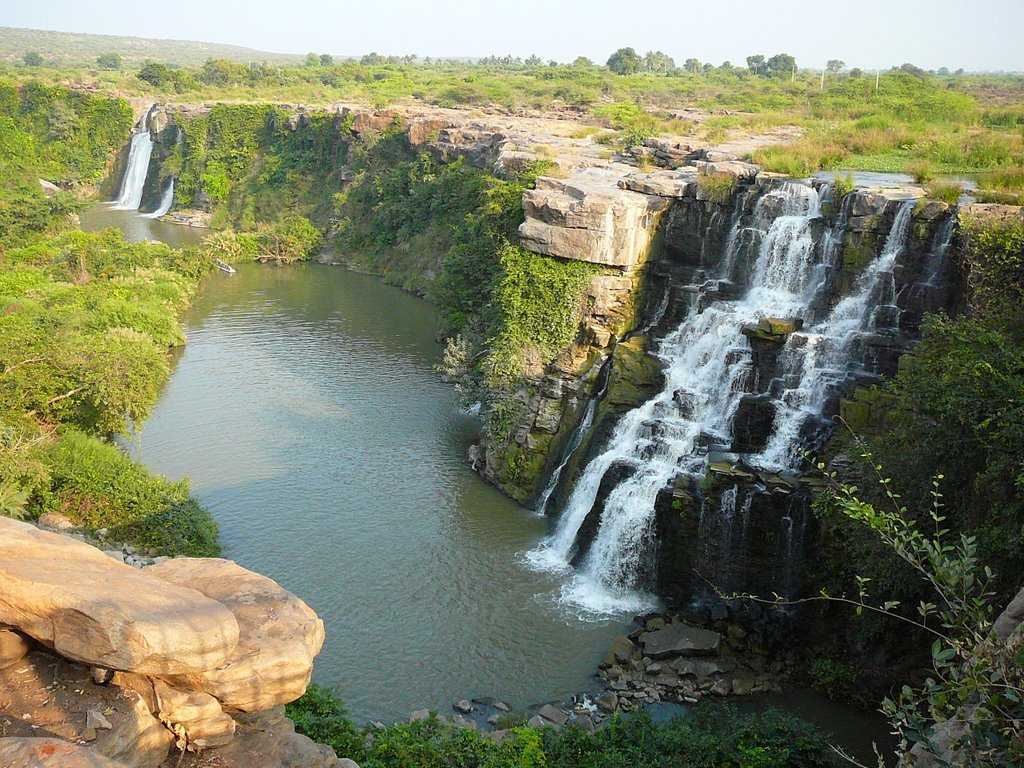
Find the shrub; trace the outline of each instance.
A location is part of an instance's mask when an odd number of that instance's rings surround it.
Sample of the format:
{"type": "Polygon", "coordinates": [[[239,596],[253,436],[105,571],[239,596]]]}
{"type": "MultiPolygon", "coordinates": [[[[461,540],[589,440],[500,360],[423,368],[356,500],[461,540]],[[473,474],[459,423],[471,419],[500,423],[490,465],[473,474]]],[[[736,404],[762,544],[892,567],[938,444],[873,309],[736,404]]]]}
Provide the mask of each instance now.
{"type": "Polygon", "coordinates": [[[962,185],[956,182],[935,181],[926,186],[926,191],[929,198],[934,200],[938,200],[953,205],[957,204],[963,192],[962,185]]]}
{"type": "Polygon", "coordinates": [[[730,201],[737,182],[736,176],[726,173],[707,174],[703,173],[698,176],[698,187],[707,200],[721,204],[726,204],[730,201]]]}
{"type": "Polygon", "coordinates": [[[216,526],[207,512],[189,497],[187,482],[172,483],[151,474],[115,447],[70,429],[43,452],[43,457],[50,470],[49,486],[37,491],[32,508],[37,515],[50,511],[58,512],[91,530],[107,528],[111,539],[128,541],[153,554],[168,555],[215,556],[219,551],[216,526]]]}

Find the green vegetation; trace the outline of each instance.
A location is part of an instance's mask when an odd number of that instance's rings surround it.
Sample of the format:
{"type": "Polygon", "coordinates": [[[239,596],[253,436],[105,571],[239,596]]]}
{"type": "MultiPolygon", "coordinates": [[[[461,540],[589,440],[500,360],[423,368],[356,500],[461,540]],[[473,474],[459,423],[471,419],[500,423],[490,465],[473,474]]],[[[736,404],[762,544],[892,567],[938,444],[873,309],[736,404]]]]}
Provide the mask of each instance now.
{"type": "Polygon", "coordinates": [[[124,142],[131,129],[132,113],[126,102],[32,82],[19,86],[0,81],[0,249],[21,243],[39,233],[66,225],[78,206],[75,190],[83,185],[94,184],[102,180],[112,156],[124,142]],[[40,178],[56,184],[60,189],[47,194],[40,185],[40,178]]]}
{"type": "Polygon", "coordinates": [[[216,529],[208,514],[189,498],[186,483],[173,484],[150,474],[105,440],[146,418],[169,371],[168,349],[185,341],[177,318],[191,297],[199,277],[211,268],[213,257],[207,250],[175,250],[160,244],[126,243],[119,232],[86,233],[74,231],[8,250],[0,268],[0,485],[11,494],[20,494],[19,517],[35,517],[47,511],[58,511],[89,530],[107,529],[109,536],[160,554],[217,554],[216,529]]]}
{"type": "Polygon", "coordinates": [[[761,715],[740,715],[730,707],[701,707],[694,714],[655,726],[646,714],[613,718],[608,726],[591,735],[573,726],[561,731],[516,726],[500,743],[472,730],[455,727],[435,717],[411,724],[396,724],[372,732],[372,740],[348,718],[342,703],[329,691],[314,684],[302,698],[286,707],[287,714],[295,721],[297,730],[334,748],[338,755],[352,759],[366,768],[449,768],[656,768],[822,768],[836,764],[823,736],[805,723],[772,710],[761,715]]]}

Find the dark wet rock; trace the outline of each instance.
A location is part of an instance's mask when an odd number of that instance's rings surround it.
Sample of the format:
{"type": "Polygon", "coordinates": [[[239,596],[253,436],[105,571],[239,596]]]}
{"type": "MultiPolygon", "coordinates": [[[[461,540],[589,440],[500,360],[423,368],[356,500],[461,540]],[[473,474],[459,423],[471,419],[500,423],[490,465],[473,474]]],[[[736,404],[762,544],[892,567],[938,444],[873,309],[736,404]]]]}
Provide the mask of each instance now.
{"type": "Polygon", "coordinates": [[[695,656],[716,654],[721,644],[721,637],[719,633],[680,623],[675,623],[665,628],[641,635],[641,641],[645,653],[653,658],[676,655],[687,655],[695,656]]]}

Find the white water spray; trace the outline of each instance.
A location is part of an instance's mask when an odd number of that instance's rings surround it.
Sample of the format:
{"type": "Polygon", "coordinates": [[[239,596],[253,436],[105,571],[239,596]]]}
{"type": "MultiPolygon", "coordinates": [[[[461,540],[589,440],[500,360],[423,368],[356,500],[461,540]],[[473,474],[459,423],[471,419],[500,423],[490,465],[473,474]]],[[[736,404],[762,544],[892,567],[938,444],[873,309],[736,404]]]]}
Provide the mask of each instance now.
{"type": "Polygon", "coordinates": [[[166,214],[171,208],[173,204],[175,181],[172,177],[163,193],[159,207],[155,211],[142,215],[146,218],[158,218],[166,214]]]}
{"type": "Polygon", "coordinates": [[[150,108],[140,121],[138,131],[132,136],[127,164],[122,181],[118,197],[114,202],[113,208],[120,210],[138,210],[140,206],[152,151],[153,144],[148,125],[149,115],[153,107],[150,108]]]}

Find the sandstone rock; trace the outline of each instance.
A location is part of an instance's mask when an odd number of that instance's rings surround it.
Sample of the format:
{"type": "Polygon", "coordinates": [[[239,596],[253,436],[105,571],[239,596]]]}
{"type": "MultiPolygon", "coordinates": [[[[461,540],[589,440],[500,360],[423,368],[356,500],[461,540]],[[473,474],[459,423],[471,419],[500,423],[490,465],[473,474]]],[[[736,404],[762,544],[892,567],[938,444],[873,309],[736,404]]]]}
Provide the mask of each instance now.
{"type": "Polygon", "coordinates": [[[107,718],[99,710],[93,709],[87,710],[86,727],[98,730],[111,730],[113,727],[107,718]]]}
{"type": "Polygon", "coordinates": [[[57,185],[45,179],[39,178],[38,182],[43,192],[47,197],[55,195],[61,191],[57,185]]]}
{"type": "Polygon", "coordinates": [[[420,709],[412,712],[409,719],[410,723],[427,720],[430,718],[430,711],[426,709],[420,709]]]}
{"type": "Polygon", "coordinates": [[[210,694],[198,691],[180,691],[159,680],[154,682],[159,718],[178,736],[178,749],[197,751],[226,744],[231,741],[235,732],[235,721],[224,713],[219,702],[210,694]]]}
{"type": "Polygon", "coordinates": [[[16,738],[0,738],[0,765],[4,768],[123,768],[123,765],[112,761],[88,747],[53,738],[37,738],[20,737],[16,738]]]}
{"type": "Polygon", "coordinates": [[[467,714],[472,712],[474,708],[473,707],[470,701],[466,699],[462,699],[453,704],[453,708],[458,712],[465,713],[467,714]]]}
{"type": "Polygon", "coordinates": [[[62,532],[65,531],[73,530],[79,527],[74,522],[64,515],[53,512],[48,512],[41,515],[37,521],[39,527],[62,532]]]}
{"type": "Polygon", "coordinates": [[[11,666],[26,656],[30,649],[30,642],[22,635],[12,629],[0,627],[0,669],[11,666]]]}
{"type": "Polygon", "coordinates": [[[166,758],[174,739],[173,735],[150,712],[142,697],[136,697],[132,706],[128,711],[120,715],[109,730],[100,731],[94,746],[96,750],[125,768],[158,768],[166,758]]]}
{"type": "Polygon", "coordinates": [[[238,623],[226,607],[185,586],[170,585],[113,560],[91,546],[62,535],[42,531],[25,523],[0,517],[0,622],[12,625],[66,657],[92,665],[151,674],[190,674],[222,665],[238,644],[238,623]]]}
{"type": "Polygon", "coordinates": [[[696,189],[697,175],[696,169],[691,168],[675,171],[656,171],[648,173],[630,173],[618,182],[620,188],[650,195],[655,195],[668,198],[681,198],[695,195],[696,189]]]}
{"type": "Polygon", "coordinates": [[[316,743],[304,735],[296,733],[292,721],[285,717],[283,705],[255,715],[242,715],[238,717],[238,728],[234,739],[228,745],[208,750],[205,754],[210,756],[210,764],[227,768],[350,768],[354,763],[350,760],[339,759],[330,747],[316,743]]]}
{"type": "Polygon", "coordinates": [[[538,728],[550,727],[552,724],[538,715],[535,715],[527,720],[527,726],[534,728],[538,728]]]}
{"type": "Polygon", "coordinates": [[[562,726],[568,721],[568,715],[561,709],[549,704],[543,706],[539,709],[537,714],[545,720],[558,726],[562,726]]]}
{"type": "Polygon", "coordinates": [[[525,191],[523,199],[526,218],[519,230],[523,247],[542,254],[613,266],[633,266],[645,259],[660,213],[667,209],[668,201],[658,196],[642,194],[617,187],[620,173],[607,169],[589,168],[578,172],[566,180],[539,178],[535,189],[525,191]]]}
{"type": "Polygon", "coordinates": [[[321,649],[324,639],[324,623],[305,603],[270,579],[247,570],[231,561],[213,558],[177,558],[150,567],[144,572],[171,584],[187,585],[229,608],[239,627],[238,646],[224,664],[215,669],[208,669],[189,679],[183,687],[198,688],[213,695],[227,707],[245,712],[257,712],[299,699],[308,686],[314,659],[321,649]]]}
{"type": "Polygon", "coordinates": [[[710,655],[717,653],[722,638],[719,633],[680,623],[674,623],[663,629],[643,633],[640,638],[645,654],[655,658],[679,655],[691,656],[710,655]]]}
{"type": "Polygon", "coordinates": [[[618,706],[618,697],[615,693],[607,692],[596,699],[597,706],[602,710],[610,713],[615,711],[618,706]]]}

